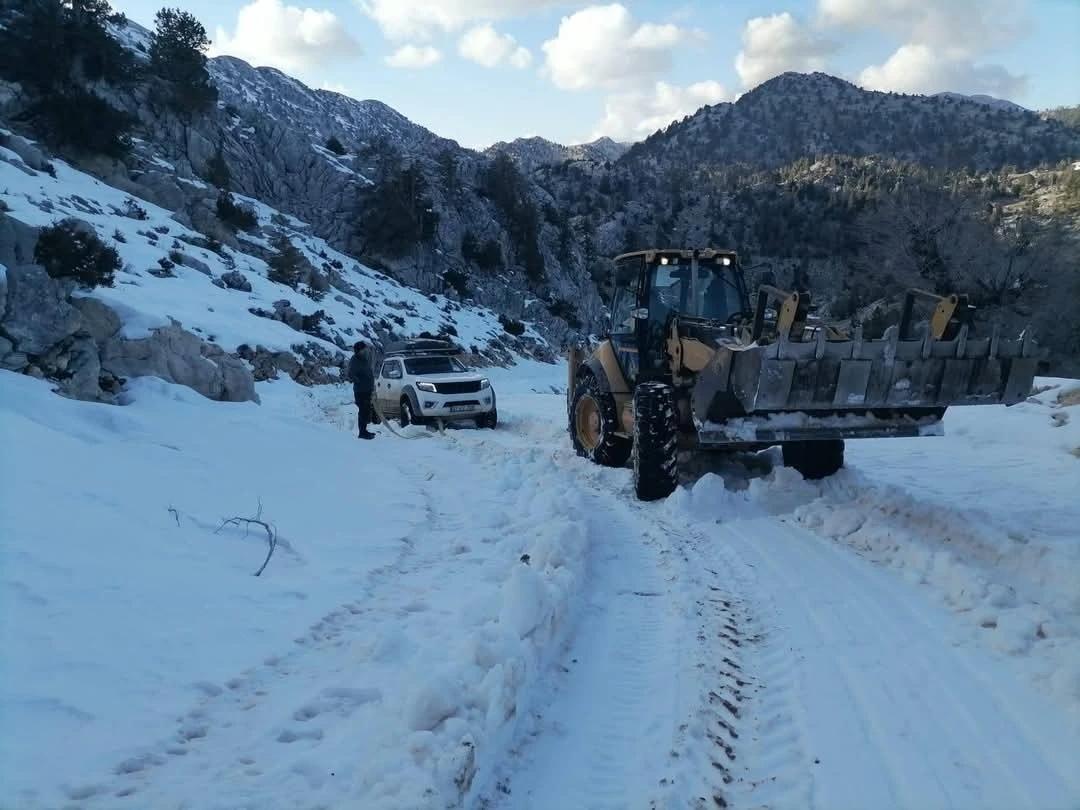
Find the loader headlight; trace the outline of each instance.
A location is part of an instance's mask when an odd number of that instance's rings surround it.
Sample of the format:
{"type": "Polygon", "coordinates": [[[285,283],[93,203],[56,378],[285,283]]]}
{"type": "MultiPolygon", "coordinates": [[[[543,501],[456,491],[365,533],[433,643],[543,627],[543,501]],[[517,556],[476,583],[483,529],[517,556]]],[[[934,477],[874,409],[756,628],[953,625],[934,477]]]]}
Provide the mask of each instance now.
{"type": "Polygon", "coordinates": [[[486,378],[482,378],[480,382],[480,386],[481,390],[488,389],[490,388],[490,381],[486,378]]]}
{"type": "Polygon", "coordinates": [[[424,381],[416,382],[416,389],[427,392],[434,393],[437,391],[436,387],[433,383],[424,381]]]}

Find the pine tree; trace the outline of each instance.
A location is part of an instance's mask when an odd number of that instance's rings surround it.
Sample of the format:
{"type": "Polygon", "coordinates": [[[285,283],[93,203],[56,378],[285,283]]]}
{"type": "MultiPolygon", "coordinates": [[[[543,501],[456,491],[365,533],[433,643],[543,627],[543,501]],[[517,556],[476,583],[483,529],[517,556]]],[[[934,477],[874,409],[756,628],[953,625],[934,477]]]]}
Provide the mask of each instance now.
{"type": "Polygon", "coordinates": [[[217,100],[218,94],[216,89],[210,82],[205,53],[210,43],[203,25],[190,13],[180,9],[164,8],[158,11],[155,19],[156,25],[150,48],[151,71],[171,85],[173,107],[184,113],[199,113],[211,107],[217,100]]]}

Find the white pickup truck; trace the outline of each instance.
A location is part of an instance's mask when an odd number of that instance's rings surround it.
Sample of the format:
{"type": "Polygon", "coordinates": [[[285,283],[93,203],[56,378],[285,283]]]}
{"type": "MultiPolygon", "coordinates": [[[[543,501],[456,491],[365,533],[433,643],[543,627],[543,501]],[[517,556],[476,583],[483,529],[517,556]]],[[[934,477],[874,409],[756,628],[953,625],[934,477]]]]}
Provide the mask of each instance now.
{"type": "Polygon", "coordinates": [[[457,357],[461,350],[450,343],[436,340],[416,340],[392,347],[385,353],[376,375],[374,396],[381,412],[388,418],[397,415],[401,425],[428,424],[437,419],[448,421],[472,419],[479,428],[495,428],[497,421],[497,409],[495,392],[487,378],[467,368],[457,357]]]}

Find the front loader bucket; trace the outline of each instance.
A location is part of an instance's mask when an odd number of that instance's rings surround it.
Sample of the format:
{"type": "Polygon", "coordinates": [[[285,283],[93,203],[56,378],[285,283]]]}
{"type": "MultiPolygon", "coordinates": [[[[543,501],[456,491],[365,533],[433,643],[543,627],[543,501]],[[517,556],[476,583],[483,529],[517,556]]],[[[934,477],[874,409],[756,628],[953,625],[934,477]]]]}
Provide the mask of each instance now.
{"type": "Polygon", "coordinates": [[[996,329],[989,338],[970,338],[964,325],[953,340],[935,339],[928,333],[925,338],[900,340],[898,327],[893,326],[878,340],[863,340],[860,327],[850,339],[828,339],[825,330],[818,330],[816,339],[804,341],[781,340],[767,345],[721,346],[702,373],[694,394],[693,411],[699,422],[721,422],[742,410],[748,416],[799,412],[811,416],[880,412],[921,415],[955,405],[1012,404],[1025,400],[1031,390],[1040,354],[1028,331],[1016,339],[1001,339],[996,329]]]}

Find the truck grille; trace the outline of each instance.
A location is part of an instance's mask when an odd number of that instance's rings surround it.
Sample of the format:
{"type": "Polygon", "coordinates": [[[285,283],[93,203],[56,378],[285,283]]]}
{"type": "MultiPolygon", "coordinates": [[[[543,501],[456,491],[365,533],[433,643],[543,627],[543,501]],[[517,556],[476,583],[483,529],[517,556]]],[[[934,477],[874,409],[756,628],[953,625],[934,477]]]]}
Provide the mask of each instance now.
{"type": "Polygon", "coordinates": [[[436,391],[441,394],[457,394],[478,392],[480,389],[480,381],[463,381],[461,382],[443,382],[435,383],[436,391]]]}

